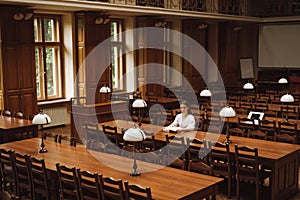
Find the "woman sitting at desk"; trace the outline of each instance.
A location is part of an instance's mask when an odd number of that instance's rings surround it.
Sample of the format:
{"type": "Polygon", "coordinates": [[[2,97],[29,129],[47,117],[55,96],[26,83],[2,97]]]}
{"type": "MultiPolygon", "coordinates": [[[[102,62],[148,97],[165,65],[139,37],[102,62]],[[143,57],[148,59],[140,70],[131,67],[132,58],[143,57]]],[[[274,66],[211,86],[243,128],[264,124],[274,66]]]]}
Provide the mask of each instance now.
{"type": "Polygon", "coordinates": [[[193,131],[195,128],[195,119],[193,115],[192,115],[190,111],[188,102],[184,100],[184,101],[181,102],[180,107],[181,113],[176,115],[175,120],[168,126],[164,128],[163,127],[163,131],[169,132],[170,131],[180,132],[185,131],[193,131]]]}

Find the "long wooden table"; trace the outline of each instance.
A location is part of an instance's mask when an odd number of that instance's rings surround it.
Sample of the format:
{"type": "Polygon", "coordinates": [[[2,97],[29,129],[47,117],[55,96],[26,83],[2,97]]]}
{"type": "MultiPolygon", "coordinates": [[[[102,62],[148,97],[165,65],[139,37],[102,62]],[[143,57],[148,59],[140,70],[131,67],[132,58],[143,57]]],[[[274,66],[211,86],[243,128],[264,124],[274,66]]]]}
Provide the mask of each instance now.
{"type": "Polygon", "coordinates": [[[0,119],[0,143],[3,143],[8,142],[8,138],[13,136],[16,133],[33,132],[33,134],[36,138],[38,135],[38,125],[34,124],[33,124],[31,120],[21,119],[12,117],[2,116],[1,114],[0,119]]]}
{"type": "Polygon", "coordinates": [[[92,151],[90,151],[83,147],[74,147],[64,144],[60,144],[49,141],[45,141],[45,145],[49,152],[42,154],[38,153],[40,146],[41,139],[37,138],[26,139],[26,140],[8,143],[0,145],[0,148],[8,149],[12,149],[22,154],[27,153],[35,157],[45,159],[46,168],[53,172],[56,171],[55,163],[59,163],[63,165],[74,166],[83,170],[87,170],[91,172],[95,172],[118,179],[127,180],[129,183],[138,184],[144,187],[148,186],[151,187],[152,195],[154,199],[164,200],[177,199],[200,199],[217,192],[218,183],[222,181],[223,179],[191,172],[153,164],[140,161],[137,161],[138,169],[143,173],[139,176],[130,176],[129,172],[132,168],[133,160],[115,155],[92,151]],[[113,168],[109,166],[116,166],[113,168]]]}
{"type": "MultiPolygon", "coordinates": [[[[288,199],[292,195],[298,192],[298,184],[299,174],[298,176],[299,160],[300,146],[298,145],[256,139],[240,137],[236,136],[231,136],[230,138],[232,142],[230,145],[230,151],[234,154],[234,144],[245,145],[251,147],[257,147],[259,154],[260,162],[272,170],[271,191],[271,200],[279,199],[277,200],[288,199]]],[[[176,135],[185,137],[203,139],[209,140],[213,140],[221,142],[225,141],[225,135],[221,134],[221,135],[199,131],[194,131],[178,134],[176,135]]],[[[157,140],[165,141],[165,134],[173,134],[171,133],[166,133],[161,131],[162,127],[153,125],[146,124],[142,124],[143,129],[148,132],[154,132],[156,141],[157,140]]],[[[128,128],[133,126],[133,122],[129,122],[120,120],[105,122],[105,124],[113,126],[118,126],[118,128],[128,128]]],[[[102,124],[99,124],[100,129],[102,124]]]]}

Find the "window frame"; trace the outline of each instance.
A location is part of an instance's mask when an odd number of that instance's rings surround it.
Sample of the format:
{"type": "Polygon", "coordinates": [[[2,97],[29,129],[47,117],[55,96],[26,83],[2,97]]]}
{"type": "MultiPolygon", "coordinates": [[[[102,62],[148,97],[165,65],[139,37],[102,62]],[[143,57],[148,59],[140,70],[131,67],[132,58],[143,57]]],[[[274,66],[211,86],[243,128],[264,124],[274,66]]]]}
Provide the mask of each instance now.
{"type": "MultiPolygon", "coordinates": [[[[39,47],[41,55],[38,57],[42,57],[39,63],[39,70],[44,70],[39,72],[39,74],[43,74],[39,79],[39,86],[36,82],[37,92],[37,100],[40,101],[54,100],[63,98],[63,74],[64,76],[63,48],[62,15],[42,14],[35,14],[33,19],[38,21],[37,24],[38,25],[37,30],[34,30],[35,34],[38,34],[37,41],[34,35],[34,52],[39,47]],[[54,59],[55,63],[53,66],[57,66],[55,69],[56,73],[52,72],[55,79],[56,77],[57,79],[54,84],[56,91],[54,95],[48,95],[47,70],[47,65],[46,56],[47,56],[46,49],[54,49],[54,56],[56,55],[58,58],[54,59]],[[45,19],[53,19],[55,23],[53,26],[56,28],[53,30],[53,34],[54,41],[45,41],[45,37],[44,22],[45,19]],[[40,91],[40,95],[38,95],[38,90],[40,91]]],[[[37,69],[36,63],[39,61],[35,61],[35,69],[37,69]]]]}
{"type": "MultiPolygon", "coordinates": [[[[119,53],[117,54],[122,56],[118,56],[118,60],[117,61],[119,66],[118,69],[118,75],[117,79],[122,81],[123,82],[119,83],[119,87],[114,87],[113,80],[113,55],[111,55],[111,65],[110,81],[111,87],[115,92],[118,91],[124,91],[126,88],[125,79],[119,79],[123,77],[126,72],[126,55],[124,54],[126,46],[124,35],[124,34],[121,33],[124,31],[124,21],[121,19],[111,19],[110,23],[117,23],[117,34],[115,34],[122,37],[117,39],[119,40],[115,41],[116,40],[111,41],[111,52],[113,52],[113,48],[117,48],[118,52],[119,53]],[[121,54],[120,52],[121,49],[121,54]]],[[[112,33],[111,32],[111,37],[113,37],[112,33]]]]}

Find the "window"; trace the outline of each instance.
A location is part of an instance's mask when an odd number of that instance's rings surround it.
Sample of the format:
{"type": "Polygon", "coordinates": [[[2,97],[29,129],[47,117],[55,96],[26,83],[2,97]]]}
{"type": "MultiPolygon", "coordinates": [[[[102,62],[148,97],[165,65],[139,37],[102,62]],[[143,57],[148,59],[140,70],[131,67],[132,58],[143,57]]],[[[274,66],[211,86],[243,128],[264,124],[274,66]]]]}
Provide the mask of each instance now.
{"type": "Polygon", "coordinates": [[[62,97],[62,76],[61,72],[62,66],[61,54],[62,46],[62,42],[60,38],[60,16],[37,15],[34,20],[34,33],[35,51],[36,73],[37,95],[38,100],[46,100],[51,99],[58,98],[62,97]]]}
{"type": "Polygon", "coordinates": [[[116,90],[123,90],[124,88],[122,77],[125,72],[124,67],[124,56],[122,56],[123,53],[124,41],[122,37],[122,21],[120,20],[112,20],[111,23],[111,42],[112,46],[111,53],[112,58],[110,59],[112,60],[111,67],[111,72],[112,88],[116,90]]]}

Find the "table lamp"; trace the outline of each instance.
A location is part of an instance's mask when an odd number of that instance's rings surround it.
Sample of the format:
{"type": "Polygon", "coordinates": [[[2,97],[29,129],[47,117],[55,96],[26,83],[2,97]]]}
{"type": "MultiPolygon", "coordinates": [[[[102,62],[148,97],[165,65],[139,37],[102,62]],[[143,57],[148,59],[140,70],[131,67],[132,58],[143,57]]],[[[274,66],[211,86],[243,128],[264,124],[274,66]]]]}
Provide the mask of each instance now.
{"type": "Polygon", "coordinates": [[[107,97],[106,94],[111,92],[111,89],[108,87],[104,85],[104,86],[101,87],[99,91],[100,93],[104,93],[105,94],[105,98],[104,101],[106,102],[107,101],[107,97]]]}
{"type": "Polygon", "coordinates": [[[141,125],[141,113],[140,109],[146,107],[147,105],[147,103],[142,99],[137,99],[133,102],[132,107],[134,108],[138,108],[138,124],[140,128],[141,125]]]}
{"type": "Polygon", "coordinates": [[[44,140],[44,138],[43,125],[48,124],[52,123],[51,122],[51,118],[41,110],[40,109],[40,113],[34,116],[33,120],[32,121],[33,124],[41,125],[42,137],[41,147],[39,151],[39,153],[44,153],[48,151],[45,147],[44,140]]]}
{"type": "Polygon", "coordinates": [[[226,118],[226,141],[225,139],[224,143],[227,144],[231,143],[230,139],[229,128],[229,118],[235,117],[236,115],[236,113],[232,107],[227,106],[223,108],[222,108],[219,113],[219,116],[222,117],[226,118]]]}
{"type": "MultiPolygon", "coordinates": [[[[127,141],[135,143],[140,142],[144,140],[145,140],[146,136],[144,132],[139,128],[134,126],[133,128],[129,128],[129,129],[125,131],[123,138],[126,142],[127,141]]],[[[137,170],[137,166],[135,154],[133,151],[134,162],[133,164],[133,168],[130,173],[131,176],[139,176],[141,173],[137,170]]]]}
{"type": "Polygon", "coordinates": [[[207,113],[208,99],[209,98],[212,96],[211,91],[207,89],[203,89],[200,93],[201,98],[202,97],[205,97],[205,105],[204,112],[205,110],[204,115],[204,119],[207,118],[207,113]]]}
{"type": "Polygon", "coordinates": [[[287,111],[286,115],[286,119],[285,119],[287,123],[288,119],[288,103],[290,103],[294,102],[294,98],[293,96],[289,94],[287,94],[283,95],[280,99],[280,102],[285,103],[286,103],[286,113],[287,111]]]}

